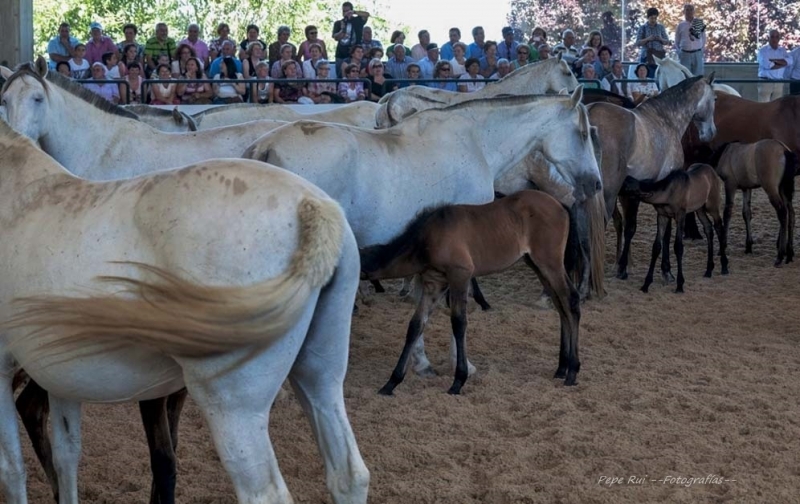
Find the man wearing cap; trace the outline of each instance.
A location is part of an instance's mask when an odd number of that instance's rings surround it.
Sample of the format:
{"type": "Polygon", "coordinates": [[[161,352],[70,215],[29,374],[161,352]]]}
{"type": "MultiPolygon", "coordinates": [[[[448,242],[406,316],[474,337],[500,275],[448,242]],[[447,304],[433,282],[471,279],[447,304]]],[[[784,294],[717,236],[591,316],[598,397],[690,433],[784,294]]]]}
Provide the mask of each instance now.
{"type": "Polygon", "coordinates": [[[157,61],[160,54],[167,54],[171,61],[175,56],[177,46],[173,38],[168,37],[168,28],[166,23],[160,22],[155,26],[155,36],[147,40],[145,47],[145,55],[146,63],[150,70],[155,70],[157,61]]]}
{"type": "Polygon", "coordinates": [[[98,22],[92,22],[90,25],[90,31],[91,37],[86,43],[86,51],[85,58],[91,66],[92,65],[97,62],[102,62],[102,55],[109,52],[117,52],[117,48],[114,42],[109,37],[102,35],[102,25],[98,22]]]}
{"type": "MultiPolygon", "coordinates": [[[[421,79],[433,79],[433,75],[435,67],[439,60],[440,52],[438,45],[435,43],[428,43],[426,47],[427,56],[424,57],[417,62],[421,71],[421,79]]],[[[425,85],[433,84],[433,82],[425,83],[425,85]]]]}
{"type": "Polygon", "coordinates": [[[518,56],[516,54],[519,43],[514,40],[513,28],[506,26],[502,30],[503,41],[498,44],[497,56],[500,58],[504,58],[512,62],[518,56]]]}
{"type": "Polygon", "coordinates": [[[706,42],[705,23],[701,20],[694,17],[695,11],[695,7],[690,4],[685,4],[684,9],[685,20],[677,25],[675,35],[675,46],[679,53],[679,61],[684,66],[695,76],[704,74],[704,47],[706,42]]]}
{"type": "Polygon", "coordinates": [[[63,62],[68,62],[74,55],[74,48],[79,43],[78,39],[70,35],[70,27],[69,23],[63,22],[59,25],[58,35],[50,40],[47,47],[47,52],[49,57],[49,61],[48,65],[50,69],[55,70],[58,63],[63,62]]]}

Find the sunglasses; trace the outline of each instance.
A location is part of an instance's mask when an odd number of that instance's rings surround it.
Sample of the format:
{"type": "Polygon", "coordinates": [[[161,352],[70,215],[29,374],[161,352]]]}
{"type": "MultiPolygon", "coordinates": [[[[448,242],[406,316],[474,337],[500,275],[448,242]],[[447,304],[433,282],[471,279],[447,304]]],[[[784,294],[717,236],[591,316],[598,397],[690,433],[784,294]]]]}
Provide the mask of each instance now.
{"type": "Polygon", "coordinates": [[[383,68],[383,66],[381,65],[375,64],[377,65],[372,65],[371,69],[383,68]]]}
{"type": "Polygon", "coordinates": [[[319,32],[315,31],[311,31],[310,30],[309,35],[315,35],[319,32]]]}

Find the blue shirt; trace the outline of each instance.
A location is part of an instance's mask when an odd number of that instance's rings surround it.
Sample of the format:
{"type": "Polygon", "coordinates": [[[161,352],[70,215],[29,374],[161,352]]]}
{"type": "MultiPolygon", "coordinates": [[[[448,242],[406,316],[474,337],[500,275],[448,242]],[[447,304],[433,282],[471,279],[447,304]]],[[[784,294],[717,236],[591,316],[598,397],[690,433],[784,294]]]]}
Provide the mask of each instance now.
{"type": "MultiPolygon", "coordinates": [[[[47,53],[60,55],[69,58],[70,55],[66,48],[62,45],[58,36],[56,36],[49,41],[47,48],[47,53]]],[[[69,43],[72,49],[80,42],[75,37],[69,36],[69,43]]],[[[56,69],[57,62],[50,60],[48,63],[48,67],[51,69],[56,69]]]]}
{"type": "Polygon", "coordinates": [[[450,60],[454,57],[453,48],[453,44],[449,41],[442,45],[440,49],[440,60],[450,60]]]}
{"type": "Polygon", "coordinates": [[[432,79],[436,63],[432,62],[427,56],[416,63],[420,66],[420,73],[422,79],[432,79]]]}
{"type": "MultiPolygon", "coordinates": [[[[216,75],[220,74],[220,66],[224,58],[221,56],[214,60],[211,64],[209,68],[209,78],[213,79],[216,75]]],[[[241,61],[235,58],[232,58],[236,66],[236,71],[239,73],[243,73],[241,61]]]]}
{"type": "Polygon", "coordinates": [[[483,49],[477,45],[474,41],[473,43],[469,44],[466,56],[467,59],[472,58],[482,59],[485,55],[483,49]]]}
{"type": "Polygon", "coordinates": [[[505,40],[502,40],[497,43],[498,50],[497,51],[497,58],[504,58],[510,60],[508,61],[513,61],[516,57],[516,52],[519,45],[518,41],[512,41],[510,48],[507,47],[505,40]]]}

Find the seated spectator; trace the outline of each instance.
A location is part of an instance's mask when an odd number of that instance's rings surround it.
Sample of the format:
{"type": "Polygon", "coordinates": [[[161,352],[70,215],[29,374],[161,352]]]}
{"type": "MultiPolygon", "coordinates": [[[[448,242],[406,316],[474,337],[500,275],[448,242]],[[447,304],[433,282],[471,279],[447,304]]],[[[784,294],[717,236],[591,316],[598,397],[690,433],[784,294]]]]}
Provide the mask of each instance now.
{"type": "MultiPolygon", "coordinates": [[[[166,105],[179,104],[180,100],[177,95],[177,83],[172,83],[159,82],[150,84],[151,94],[150,105],[166,105]]],[[[153,80],[172,80],[171,71],[169,65],[161,64],[157,68],[153,75],[153,80]]]]}
{"type": "Polygon", "coordinates": [[[428,80],[432,79],[436,63],[438,63],[440,55],[440,51],[438,45],[435,43],[429,43],[426,47],[426,55],[417,62],[420,67],[422,78],[428,80]]]}
{"type": "Polygon", "coordinates": [[[218,36],[217,38],[211,40],[208,45],[209,47],[209,61],[212,62],[223,55],[222,47],[225,42],[229,41],[233,44],[234,52],[235,54],[235,49],[236,43],[229,37],[230,29],[228,23],[219,23],[216,32],[218,36]]]}
{"type": "Polygon", "coordinates": [[[137,44],[126,44],[121,52],[122,56],[121,63],[125,69],[123,75],[124,76],[126,75],[129,67],[133,64],[138,64],[141,70],[143,64],[143,60],[140,55],[139,48],[142,47],[137,44]]]}
{"type": "Polygon", "coordinates": [[[319,104],[326,104],[331,103],[342,104],[346,102],[342,97],[335,93],[326,91],[322,93],[320,99],[319,104]]]}
{"type": "Polygon", "coordinates": [[[90,71],[90,64],[84,57],[86,48],[84,44],[79,44],[75,45],[73,56],[68,62],[71,70],[72,78],[76,80],[90,78],[93,72],[90,71]]]}
{"type": "Polygon", "coordinates": [[[498,57],[507,59],[509,61],[513,60],[516,56],[518,48],[520,44],[514,38],[514,31],[512,27],[507,26],[502,29],[503,42],[502,40],[498,45],[498,57]]]}
{"type": "MultiPolygon", "coordinates": [[[[273,78],[277,78],[274,74],[275,67],[274,66],[275,62],[283,58],[282,52],[283,50],[283,46],[287,44],[292,47],[291,59],[297,60],[297,49],[295,45],[289,42],[289,38],[291,34],[291,29],[287,26],[283,25],[278,28],[277,34],[278,40],[270,44],[268,48],[268,60],[271,67],[271,71],[273,78]]],[[[281,69],[279,65],[277,69],[281,69]]]]}
{"type": "Polygon", "coordinates": [[[415,63],[410,63],[406,69],[406,75],[402,77],[408,80],[400,84],[399,88],[403,88],[415,85],[421,84],[421,82],[412,82],[421,80],[421,69],[419,64],[415,63]]]}
{"type": "Polygon", "coordinates": [[[178,43],[178,53],[180,53],[180,46],[184,44],[188,45],[193,49],[195,57],[196,57],[204,69],[210,63],[209,56],[209,47],[205,42],[199,39],[200,28],[196,23],[192,23],[187,28],[187,37],[178,43]]]}
{"type": "MultiPolygon", "coordinates": [[[[479,73],[480,69],[480,61],[476,58],[470,58],[465,61],[466,73],[460,76],[460,79],[465,80],[482,80],[485,78],[479,73]]],[[[467,82],[458,84],[457,88],[459,92],[474,92],[482,89],[486,84],[482,82],[467,82]]]]}
{"type": "Polygon", "coordinates": [[[193,47],[188,44],[180,44],[176,51],[176,59],[171,62],[171,73],[174,78],[178,78],[186,72],[186,63],[190,58],[194,58],[199,61],[196,53],[193,47]]]}
{"type": "MultiPolygon", "coordinates": [[[[178,84],[177,93],[182,104],[209,104],[212,102],[213,94],[212,84],[199,82],[186,83],[178,84]]],[[[205,79],[201,63],[198,58],[191,58],[185,62],[185,69],[183,74],[179,76],[182,79],[205,79]]]]}
{"type": "Polygon", "coordinates": [[[394,49],[396,45],[403,47],[405,56],[411,59],[411,50],[407,47],[404,46],[405,34],[399,30],[395,30],[392,34],[390,38],[391,44],[387,47],[385,51],[387,55],[394,55],[395,53],[394,49]]]}
{"type": "Polygon", "coordinates": [[[501,58],[497,60],[497,71],[489,77],[492,79],[501,79],[510,73],[512,69],[510,62],[505,58],[501,58]]]}
{"type": "Polygon", "coordinates": [[[451,66],[451,72],[454,78],[458,78],[466,72],[465,64],[466,60],[467,45],[462,42],[453,43],[453,49],[454,57],[450,60],[451,66]]]}
{"type": "Polygon", "coordinates": [[[93,82],[84,84],[87,89],[97,94],[112,103],[118,104],[120,100],[119,88],[118,84],[105,82],[106,78],[106,67],[100,62],[96,62],[91,67],[92,80],[101,82],[93,82]]]}
{"type": "Polygon", "coordinates": [[[299,64],[293,60],[283,61],[281,68],[281,74],[274,84],[273,93],[273,102],[281,104],[290,104],[297,103],[302,94],[303,83],[291,81],[298,78],[297,71],[299,64]]]}
{"type": "Polygon", "coordinates": [[[582,49],[579,57],[573,61],[572,65],[572,69],[576,77],[577,78],[581,78],[584,65],[589,65],[594,66],[596,59],[596,54],[593,48],[589,47],[586,47],[582,49]]]}
{"type": "MultiPolygon", "coordinates": [[[[344,98],[346,103],[349,103],[366,99],[366,94],[364,88],[363,82],[354,80],[347,82],[341,82],[338,87],[339,95],[344,98]]],[[[358,79],[360,71],[358,64],[351,64],[345,68],[345,76],[349,79],[358,79]]]]}
{"type": "MultiPolygon", "coordinates": [[[[433,75],[434,79],[452,79],[452,66],[450,61],[438,61],[435,67],[433,75]]],[[[455,82],[436,82],[428,84],[430,87],[455,92],[459,91],[455,82]]]]}
{"type": "Polygon", "coordinates": [[[382,60],[384,56],[384,52],[383,48],[379,47],[372,47],[367,54],[365,58],[368,64],[372,59],[382,60]]]}
{"type": "MultiPolygon", "coordinates": [[[[133,61],[127,69],[127,74],[124,79],[128,84],[130,90],[129,94],[130,98],[129,104],[142,104],[144,103],[141,97],[142,84],[144,80],[142,74],[142,64],[133,61]]],[[[121,97],[126,97],[126,93],[121,93],[121,97]]]]}
{"type": "Polygon", "coordinates": [[[603,44],[603,40],[601,32],[596,30],[592,30],[589,34],[586,42],[583,47],[586,48],[592,48],[597,56],[599,56],[599,52],[603,44]]]}
{"type": "Polygon", "coordinates": [[[362,45],[353,45],[350,50],[350,57],[345,59],[341,66],[341,74],[345,76],[345,69],[352,64],[359,66],[359,76],[364,77],[367,75],[367,66],[363,62],[363,57],[364,53],[362,45]]]}
{"type": "Polygon", "coordinates": [[[79,40],[70,35],[70,27],[69,23],[63,22],[59,26],[58,35],[52,38],[47,45],[47,51],[49,59],[48,66],[51,69],[55,69],[58,62],[68,62],[73,55],[75,47],[79,44],[79,40]]]}
{"type": "Polygon", "coordinates": [[[411,58],[415,61],[419,61],[427,56],[427,46],[431,43],[430,34],[428,30],[420,30],[418,33],[418,37],[419,43],[411,47],[411,58]]]}
{"type": "Polygon", "coordinates": [[[144,64],[144,45],[140,44],[136,39],[139,30],[135,24],[128,23],[123,26],[124,40],[116,44],[118,50],[121,56],[121,60],[127,67],[129,62],[131,63],[135,61],[139,63],[142,67],[144,64]],[[135,57],[126,58],[126,54],[127,54],[131,45],[133,45],[136,49],[135,57]]]}
{"type": "Polygon", "coordinates": [[[369,55],[372,49],[377,49],[375,48],[383,49],[382,43],[378,40],[373,38],[373,34],[371,26],[364,26],[362,30],[362,47],[364,48],[365,54],[369,55]]]}
{"type": "Polygon", "coordinates": [[[628,97],[630,95],[627,88],[628,82],[621,82],[627,79],[623,71],[622,62],[616,58],[612,63],[612,72],[605,77],[601,82],[601,87],[607,91],[615,93],[619,95],[628,97]]]}
{"type": "Polygon", "coordinates": [[[630,94],[630,98],[637,104],[638,104],[650,97],[656,96],[658,93],[658,89],[655,82],[648,80],[648,67],[645,63],[641,63],[636,66],[635,71],[636,79],[649,81],[647,82],[628,82],[628,90],[630,94]]]}
{"type": "Polygon", "coordinates": [[[370,82],[370,87],[368,95],[368,100],[378,102],[382,96],[394,90],[398,89],[398,84],[386,81],[394,78],[386,72],[383,64],[379,59],[375,58],[369,62],[369,74],[367,77],[370,82]]]}
{"type": "Polygon", "coordinates": [[[99,22],[92,22],[90,25],[90,38],[86,43],[86,52],[85,57],[91,66],[94,62],[102,62],[102,55],[111,52],[116,54],[118,50],[115,44],[110,37],[103,35],[102,27],[99,22]]]}
{"type": "Polygon", "coordinates": [[[407,68],[409,64],[413,62],[406,54],[402,45],[396,44],[393,51],[392,55],[387,62],[385,68],[386,72],[399,78],[404,78],[407,74],[407,68]]]}
{"type": "Polygon", "coordinates": [[[264,61],[264,52],[261,44],[259,41],[249,42],[246,51],[246,58],[242,62],[242,74],[247,79],[255,77],[255,68],[259,62],[264,61]]]}
{"type": "Polygon", "coordinates": [[[244,82],[229,82],[235,79],[243,80],[243,75],[238,70],[236,66],[235,61],[232,57],[224,57],[219,66],[219,73],[212,78],[216,81],[212,86],[214,95],[213,104],[220,104],[241,103],[246,92],[246,86],[244,82]]]}
{"type": "Polygon", "coordinates": [[[322,49],[319,44],[313,43],[308,49],[310,57],[305,60],[302,65],[302,75],[307,78],[316,78],[316,65],[323,59],[328,59],[322,57],[322,49]]]}
{"type": "Polygon", "coordinates": [[[239,45],[239,59],[243,61],[246,57],[248,49],[251,43],[258,42],[262,49],[262,53],[267,50],[267,46],[265,42],[259,38],[260,30],[258,26],[254,24],[249,24],[246,29],[247,36],[239,45]]]}
{"type": "Polygon", "coordinates": [[[71,69],[69,63],[65,61],[61,61],[56,64],[56,71],[61,75],[69,79],[72,79],[71,69]]]}
{"type": "Polygon", "coordinates": [[[110,52],[103,54],[102,58],[102,62],[106,67],[106,79],[113,79],[117,80],[123,78],[122,71],[123,65],[119,62],[116,51],[114,52],[110,52]]]}
{"type": "Polygon", "coordinates": [[[553,55],[562,54],[562,59],[571,65],[580,55],[580,50],[575,44],[576,39],[573,31],[569,29],[565,29],[562,33],[562,42],[553,47],[552,50],[553,55]]]}
{"type": "Polygon", "coordinates": [[[602,46],[598,52],[598,56],[594,64],[597,75],[599,79],[603,79],[607,75],[611,73],[612,69],[612,56],[611,49],[607,46],[602,46]]]}
{"type": "Polygon", "coordinates": [[[319,59],[314,70],[316,74],[314,81],[308,82],[303,91],[304,96],[312,100],[313,103],[323,103],[323,96],[331,93],[337,96],[337,87],[335,83],[331,82],[325,82],[329,77],[330,63],[325,59],[319,59]]]}
{"type": "Polygon", "coordinates": [[[583,67],[581,73],[584,86],[585,89],[600,89],[601,87],[598,77],[596,73],[595,66],[587,63],[583,67]]]}
{"type": "Polygon", "coordinates": [[[493,41],[486,41],[483,48],[484,56],[479,59],[480,73],[484,78],[488,78],[497,71],[497,43],[493,41]]]}
{"type": "Polygon", "coordinates": [[[168,36],[168,26],[162,22],[156,24],[155,36],[147,40],[144,51],[145,59],[145,63],[148,71],[154,71],[161,64],[155,60],[161,55],[167,55],[168,59],[165,63],[169,66],[177,48],[177,45],[174,39],[168,36]]]}
{"type": "Polygon", "coordinates": [[[525,44],[520,44],[516,50],[516,59],[511,63],[512,71],[527,65],[529,63],[530,53],[530,47],[525,44]]]}
{"type": "Polygon", "coordinates": [[[538,49],[540,45],[547,43],[547,33],[543,28],[539,27],[535,27],[532,32],[531,37],[528,42],[531,52],[529,60],[529,63],[539,61],[540,58],[538,49]]]}
{"type": "Polygon", "coordinates": [[[229,58],[234,62],[237,73],[242,73],[243,70],[241,61],[237,59],[234,59],[235,49],[235,45],[231,40],[226,40],[221,43],[221,55],[213,61],[209,68],[208,74],[209,78],[213,78],[220,73],[222,63],[225,58],[229,58]]]}
{"type": "MultiPolygon", "coordinates": [[[[169,55],[164,53],[157,55],[154,60],[157,66],[149,73],[145,77],[148,79],[157,79],[158,74],[156,70],[158,66],[165,65],[169,68],[171,65],[171,59],[169,55]]],[[[145,65],[146,71],[149,66],[145,65]]]]}
{"type": "MultiPolygon", "coordinates": [[[[310,25],[305,28],[306,40],[301,43],[298,52],[304,62],[313,58],[311,51],[311,47],[315,44],[320,48],[320,57],[327,59],[327,49],[324,41],[318,37],[318,30],[316,26],[310,25]]],[[[304,71],[303,75],[307,77],[312,77],[305,73],[305,65],[303,68],[304,71]]]]}
{"type": "Polygon", "coordinates": [[[552,56],[551,51],[551,47],[546,43],[541,45],[537,48],[538,54],[538,60],[540,61],[548,59],[552,56]]]}
{"type": "Polygon", "coordinates": [[[291,62],[295,67],[294,78],[302,78],[302,69],[299,63],[294,58],[294,46],[290,44],[284,44],[280,49],[280,58],[272,64],[271,71],[271,77],[275,79],[281,78],[284,73],[283,68],[284,65],[291,62]]]}
{"type": "MultiPolygon", "coordinates": [[[[258,82],[250,85],[250,100],[252,103],[263,104],[269,104],[273,103],[273,84],[270,82],[258,82]]],[[[255,74],[253,78],[259,80],[270,79],[268,62],[264,61],[259,61],[255,67],[255,74]]]]}

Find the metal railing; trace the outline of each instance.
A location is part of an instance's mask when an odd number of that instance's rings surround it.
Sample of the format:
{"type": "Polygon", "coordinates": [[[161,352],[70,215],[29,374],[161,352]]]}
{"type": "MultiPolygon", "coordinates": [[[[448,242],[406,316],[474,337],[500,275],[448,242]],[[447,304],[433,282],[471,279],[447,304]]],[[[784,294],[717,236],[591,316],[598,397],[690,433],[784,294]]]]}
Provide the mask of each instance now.
{"type": "Polygon", "coordinates": [[[75,79],[72,81],[81,84],[91,83],[98,84],[98,83],[109,84],[124,85],[125,89],[125,104],[130,103],[130,99],[131,93],[130,84],[127,80],[121,79],[106,79],[102,80],[88,79],[75,79]]]}

